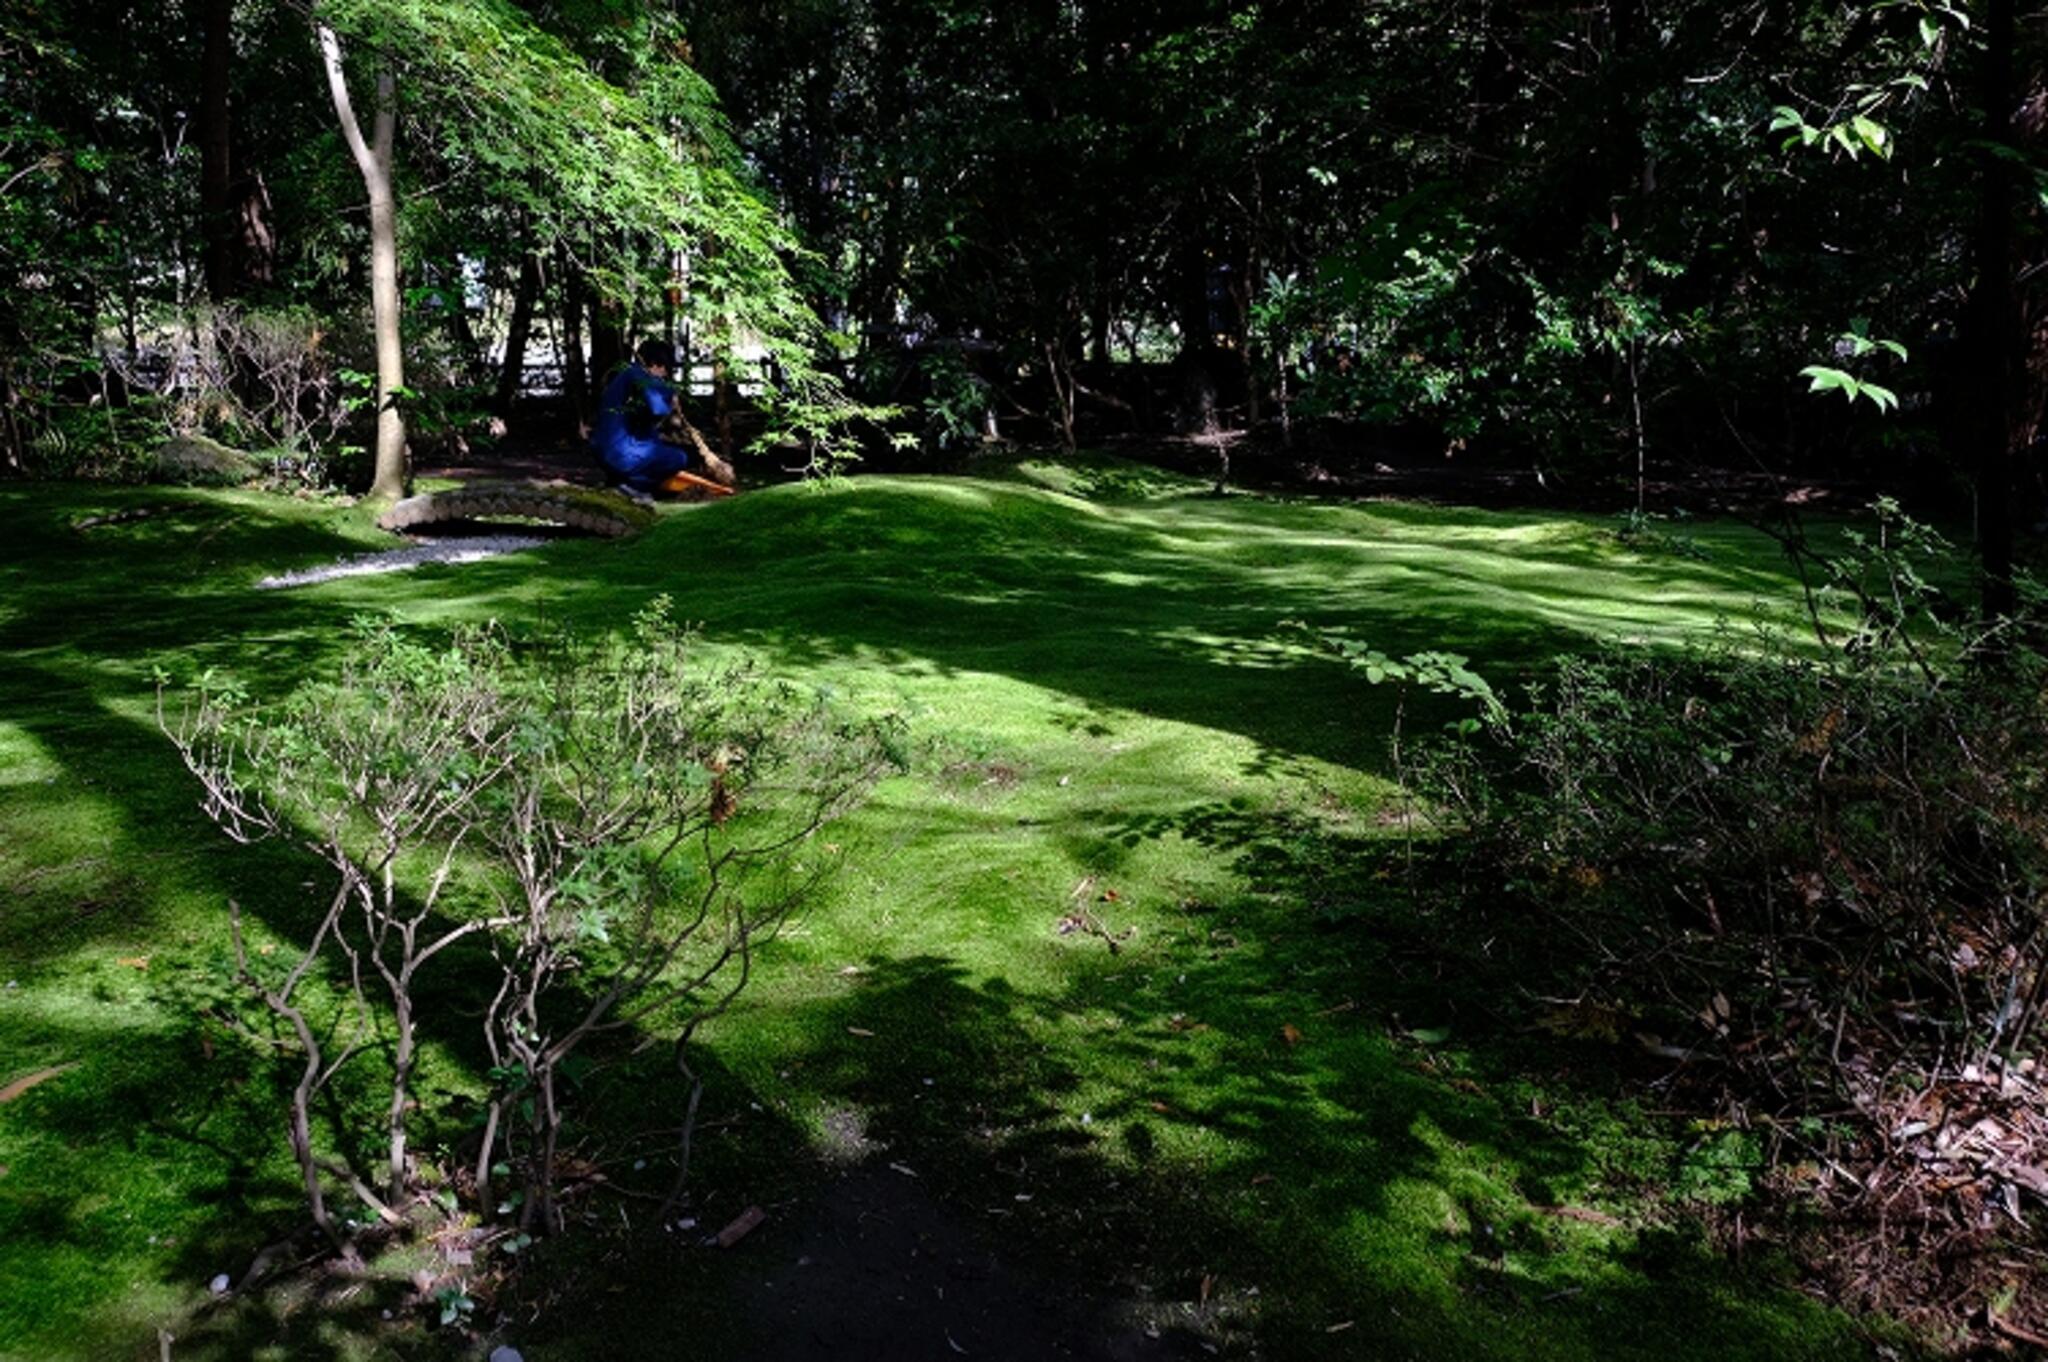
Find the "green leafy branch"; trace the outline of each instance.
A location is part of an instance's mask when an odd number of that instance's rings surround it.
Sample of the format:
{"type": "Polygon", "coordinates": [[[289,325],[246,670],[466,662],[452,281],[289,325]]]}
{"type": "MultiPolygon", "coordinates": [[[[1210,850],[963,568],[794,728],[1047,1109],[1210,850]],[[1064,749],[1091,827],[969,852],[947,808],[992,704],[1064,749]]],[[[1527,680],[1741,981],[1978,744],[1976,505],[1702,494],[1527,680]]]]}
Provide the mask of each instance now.
{"type": "MultiPolygon", "coordinates": [[[[1841,391],[1852,406],[1859,397],[1867,399],[1882,413],[1898,409],[1899,399],[1893,390],[1835,366],[1811,363],[1798,372],[1810,380],[1809,392],[1841,391]]],[[[1896,340],[1872,337],[1868,333],[1868,319],[1859,318],[1852,321],[1850,330],[1837,337],[1837,352],[1858,360],[1882,351],[1903,362],[1908,356],[1907,348],[1896,340]]]]}
{"type": "MultiPolygon", "coordinates": [[[[1856,161],[1865,151],[1882,160],[1891,160],[1896,144],[1895,134],[1880,118],[1893,103],[1930,90],[1929,80],[1917,71],[1906,71],[1877,83],[1854,82],[1844,87],[1841,100],[1820,123],[1812,122],[1794,106],[1784,103],[1773,108],[1769,131],[1786,133],[1782,149],[1822,147],[1856,161]]],[[[1915,10],[1919,47],[1916,62],[1927,70],[1936,70],[1948,29],[1966,32],[1971,28],[1970,16],[1962,6],[1932,0],[1883,0],[1874,10],[1915,10]]]]}
{"type": "MultiPolygon", "coordinates": [[[[1319,630],[1299,621],[1290,621],[1283,627],[1307,636],[1316,650],[1342,661],[1372,685],[1412,686],[1467,701],[1479,708],[1485,726],[1500,726],[1508,720],[1508,711],[1489,681],[1472,669],[1466,656],[1444,651],[1427,650],[1395,658],[1378,649],[1334,631],[1319,630]]],[[[1483,726],[1480,719],[1467,718],[1448,725],[1456,732],[1469,735],[1483,726]]]]}

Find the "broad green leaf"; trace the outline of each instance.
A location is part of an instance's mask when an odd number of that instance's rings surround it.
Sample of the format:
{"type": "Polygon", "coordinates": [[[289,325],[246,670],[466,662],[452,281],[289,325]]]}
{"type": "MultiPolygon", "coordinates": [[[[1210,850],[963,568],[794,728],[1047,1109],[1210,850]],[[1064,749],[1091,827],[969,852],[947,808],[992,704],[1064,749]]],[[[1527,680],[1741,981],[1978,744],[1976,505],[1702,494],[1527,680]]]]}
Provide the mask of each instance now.
{"type": "Polygon", "coordinates": [[[1802,376],[1809,377],[1811,381],[1810,392],[1837,390],[1845,391],[1852,400],[1859,386],[1856,379],[1844,371],[1826,366],[1810,365],[1799,371],[1802,376]]]}

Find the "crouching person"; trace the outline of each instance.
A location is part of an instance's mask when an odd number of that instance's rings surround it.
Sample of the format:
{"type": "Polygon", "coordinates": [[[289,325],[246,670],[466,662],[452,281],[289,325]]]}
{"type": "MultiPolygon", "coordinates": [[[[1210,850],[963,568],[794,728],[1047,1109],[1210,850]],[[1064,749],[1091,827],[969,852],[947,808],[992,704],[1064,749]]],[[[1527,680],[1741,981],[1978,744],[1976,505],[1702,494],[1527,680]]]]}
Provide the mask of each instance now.
{"type": "Polygon", "coordinates": [[[634,361],[617,371],[604,387],[591,437],[592,447],[611,475],[626,491],[646,497],[663,488],[675,474],[683,471],[692,460],[685,447],[659,438],[663,421],[675,411],[676,398],[669,381],[675,362],[675,349],[664,341],[650,340],[639,345],[634,361]]]}

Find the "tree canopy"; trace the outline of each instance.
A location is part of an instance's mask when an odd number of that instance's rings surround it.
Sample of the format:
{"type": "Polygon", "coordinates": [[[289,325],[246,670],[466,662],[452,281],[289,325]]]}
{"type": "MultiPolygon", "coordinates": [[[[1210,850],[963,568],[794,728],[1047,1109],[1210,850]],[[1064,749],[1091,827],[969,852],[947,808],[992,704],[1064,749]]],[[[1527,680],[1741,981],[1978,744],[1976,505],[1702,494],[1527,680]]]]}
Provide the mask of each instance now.
{"type": "Polygon", "coordinates": [[[361,308],[370,236],[319,71],[315,31],[333,33],[366,120],[389,79],[407,352],[419,361],[398,400],[425,439],[515,399],[540,334],[573,409],[638,334],[674,334],[717,370],[721,408],[744,388],[769,442],[922,443],[929,454],[989,428],[1069,444],[1110,434],[1343,430],[1352,445],[1530,462],[1563,476],[1624,474],[1641,462],[1708,460],[1941,483],[1987,475],[2040,501],[2040,222],[2041,26],[2000,3],[1605,0],[1599,5],[1108,0],[999,6],[950,0],[803,0],[796,4],[409,0],[195,0],[168,8],[96,1],[13,6],[4,22],[4,367],[11,465],[50,461],[79,438],[51,416],[124,346],[136,371],[147,328],[201,304],[311,308],[352,370],[368,370],[361,308]],[[2009,372],[2001,428],[1984,429],[1983,376],[2009,372]],[[1984,474],[1994,444],[2020,461],[1984,474]],[[448,396],[495,386],[496,403],[448,396]]]}

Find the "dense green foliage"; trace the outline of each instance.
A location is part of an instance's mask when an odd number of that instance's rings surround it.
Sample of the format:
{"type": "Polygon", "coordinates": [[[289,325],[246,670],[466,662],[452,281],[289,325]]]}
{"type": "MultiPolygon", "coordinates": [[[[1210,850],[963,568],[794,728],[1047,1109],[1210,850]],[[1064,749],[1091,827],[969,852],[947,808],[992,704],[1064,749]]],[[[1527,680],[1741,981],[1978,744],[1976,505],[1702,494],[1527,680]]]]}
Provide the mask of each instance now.
{"type": "MultiPolygon", "coordinates": [[[[1854,451],[1885,475],[1941,463],[1939,419],[1967,400],[1953,368],[1977,182],[1975,91],[1983,7],[1610,0],[1600,5],[1147,3],[987,7],[944,0],[697,7],[688,22],[709,71],[809,240],[842,268],[840,306],[868,343],[892,352],[900,334],[996,346],[992,378],[1090,363],[1091,383],[1147,408],[1144,379],[1112,377],[1110,359],[1176,359],[1169,401],[1198,426],[1218,398],[1255,422],[1290,385],[1300,412],[1350,415],[1436,443],[1522,452],[1548,463],[1612,470],[1641,433],[1655,452],[1732,459],[1731,436],[1783,471],[1854,451]],[[1914,398],[1911,421],[1796,400],[1795,374],[1809,364],[1846,367],[1914,398]],[[1850,354],[1835,341],[1862,317],[1910,355],[1850,354]]],[[[2042,33],[2024,26],[2023,77],[2037,80],[2042,33]]],[[[1095,402],[1089,411],[1114,427],[1130,416],[1095,402]]],[[[2029,209],[2026,259],[2040,252],[2029,209]]]]}
{"type": "MultiPolygon", "coordinates": [[[[315,409],[329,457],[349,438],[341,417],[364,406],[370,362],[361,195],[334,119],[306,15],[289,7],[212,1],[169,12],[119,3],[11,8],[0,34],[8,58],[0,170],[10,191],[0,237],[0,376],[5,382],[7,466],[53,472],[118,467],[120,423],[145,447],[167,431],[211,430],[249,444],[286,441],[272,415],[315,409]],[[250,328],[293,335],[318,360],[318,394],[291,384],[250,328]],[[204,203],[202,143],[220,142],[231,202],[204,203]],[[202,59],[197,20],[221,10],[226,51],[217,77],[202,59]]],[[[517,281],[544,268],[557,296],[555,350],[574,349],[579,384],[621,357],[626,334],[688,327],[706,355],[775,374],[767,394],[782,438],[829,442],[856,412],[817,363],[831,351],[788,270],[803,254],[772,208],[751,189],[709,86],[685,64],[673,20],[630,4],[543,20],[508,4],[379,3],[322,4],[314,17],[345,42],[364,126],[374,111],[371,75],[393,82],[409,383],[399,396],[421,445],[476,430],[493,386],[488,342],[501,342],[517,281]],[[610,343],[583,351],[585,301],[610,343]]]]}
{"type": "MultiPolygon", "coordinates": [[[[638,334],[672,332],[717,369],[721,420],[742,390],[770,401],[769,438],[802,446],[856,418],[831,375],[873,399],[927,404],[903,431],[941,444],[1005,421],[1034,438],[1224,426],[1294,436],[1301,421],[1334,421],[1378,445],[1512,458],[1607,475],[1644,460],[1855,470],[1947,486],[1975,474],[2033,494],[2037,470],[1977,469],[1985,446],[2027,453],[2039,422],[2039,383],[1986,391],[1991,375],[2029,372],[2040,308],[2039,23],[2014,28],[2011,71],[1986,59],[2003,4],[1608,1],[1597,5],[1160,3],[1150,0],[993,6],[950,0],[810,0],[794,5],[326,0],[311,16],[343,35],[359,92],[380,72],[395,82],[410,406],[422,441],[466,431],[517,394],[523,358],[544,348],[573,407],[638,334]]],[[[365,371],[360,197],[325,102],[305,13],[257,0],[197,0],[171,7],[14,5],[4,22],[0,333],[12,464],[96,466],[128,386],[182,398],[192,381],[159,372],[178,325],[204,350],[198,305],[310,306],[342,370],[365,371]]],[[[232,366],[216,387],[247,393],[249,374],[232,366]]]]}

